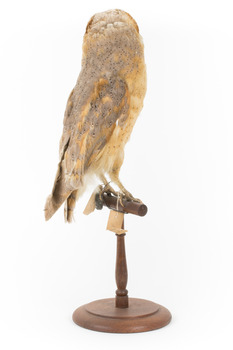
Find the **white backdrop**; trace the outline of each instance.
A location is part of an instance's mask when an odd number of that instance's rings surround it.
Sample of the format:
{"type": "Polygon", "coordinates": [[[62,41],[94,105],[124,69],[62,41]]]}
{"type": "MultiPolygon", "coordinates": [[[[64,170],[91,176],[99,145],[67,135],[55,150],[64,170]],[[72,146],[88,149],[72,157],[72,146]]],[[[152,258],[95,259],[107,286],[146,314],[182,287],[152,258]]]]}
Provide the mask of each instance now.
{"type": "Polygon", "coordinates": [[[1,349],[138,349],[211,349],[216,348],[233,349],[232,332],[233,287],[232,276],[233,254],[232,200],[233,196],[232,130],[233,60],[233,30],[231,1],[186,0],[132,1],[104,1],[45,0],[37,1],[14,1],[2,3],[0,16],[1,122],[1,214],[0,268],[1,272],[0,307],[1,349]],[[148,79],[148,88],[143,110],[137,122],[126,150],[125,160],[121,173],[122,182],[137,197],[142,198],[149,208],[148,215],[143,218],[127,215],[126,224],[128,231],[126,239],[129,278],[128,287],[130,296],[149,299],[166,306],[172,313],[173,319],[170,325],[158,331],[131,335],[121,335],[98,333],[83,329],[72,323],[71,314],[76,307],[96,299],[113,296],[116,288],[114,279],[115,259],[115,235],[105,230],[108,213],[106,209],[86,217],[82,213],[93,187],[81,199],[77,204],[75,225],[64,224],[62,208],[49,222],[44,223],[43,210],[45,199],[51,191],[58,160],[58,147],[66,101],[80,71],[82,38],[89,19],[94,13],[119,7],[130,13],[137,21],[144,40],[148,79]]]}

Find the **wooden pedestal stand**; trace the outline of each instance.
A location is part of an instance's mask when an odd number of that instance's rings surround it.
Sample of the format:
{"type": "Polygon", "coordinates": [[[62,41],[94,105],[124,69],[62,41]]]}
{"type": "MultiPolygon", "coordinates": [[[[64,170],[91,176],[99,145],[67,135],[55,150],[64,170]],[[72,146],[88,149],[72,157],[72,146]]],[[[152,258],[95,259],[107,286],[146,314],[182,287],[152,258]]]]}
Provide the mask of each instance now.
{"type": "MultiPolygon", "coordinates": [[[[154,330],[162,327],[168,324],[171,319],[171,313],[164,307],[151,301],[135,298],[128,298],[128,292],[126,288],[127,282],[127,267],[125,249],[125,233],[122,234],[117,234],[116,278],[117,289],[115,298],[104,299],[91,302],[76,309],[73,314],[73,321],[80,326],[89,329],[102,332],[121,333],[134,333],[154,330]]],[[[131,213],[136,215],[143,216],[147,213],[147,207],[143,204],[132,202],[124,202],[124,208],[117,202],[117,198],[112,196],[104,195],[104,205],[113,210],[117,210],[124,213],[131,213]]],[[[124,228],[124,222],[121,228],[124,228]]]]}

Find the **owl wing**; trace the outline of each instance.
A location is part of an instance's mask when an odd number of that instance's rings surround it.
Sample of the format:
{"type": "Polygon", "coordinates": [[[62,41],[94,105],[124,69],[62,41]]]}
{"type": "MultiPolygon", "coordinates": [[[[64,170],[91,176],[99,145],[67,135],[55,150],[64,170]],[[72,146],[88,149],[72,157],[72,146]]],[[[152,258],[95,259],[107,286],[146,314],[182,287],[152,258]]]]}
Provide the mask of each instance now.
{"type": "MultiPolygon", "coordinates": [[[[68,126],[68,125],[64,128],[62,137],[60,141],[60,145],[59,149],[60,153],[60,159],[58,165],[54,183],[52,193],[47,197],[44,210],[46,220],[49,220],[62,204],[69,196],[72,192],[66,185],[65,181],[64,164],[64,159],[65,153],[69,145],[70,140],[73,127],[72,125],[68,126]]],[[[65,112],[65,120],[70,117],[73,106],[73,101],[72,97],[75,89],[73,89],[68,99],[68,100],[65,112]]]]}
{"type": "MultiPolygon", "coordinates": [[[[117,123],[123,127],[124,123],[128,116],[129,110],[129,92],[126,82],[119,77],[113,76],[107,78],[106,76],[100,78],[95,84],[87,102],[83,107],[77,119],[74,131],[70,140],[64,156],[65,164],[65,172],[67,175],[66,179],[75,190],[80,184],[81,186],[82,177],[98,156],[103,148],[108,142],[115,128],[117,123]]],[[[66,120],[66,124],[69,125],[69,116],[66,120]]]]}
{"type": "Polygon", "coordinates": [[[98,156],[103,148],[108,142],[116,126],[116,123],[123,127],[129,113],[130,97],[126,82],[118,76],[102,76],[94,85],[91,93],[87,101],[77,115],[75,109],[77,92],[72,91],[69,97],[65,113],[63,134],[60,143],[60,159],[52,193],[47,199],[45,207],[45,217],[47,221],[50,218],[68,197],[76,190],[82,186],[82,182],[83,176],[92,163],[98,156]]]}

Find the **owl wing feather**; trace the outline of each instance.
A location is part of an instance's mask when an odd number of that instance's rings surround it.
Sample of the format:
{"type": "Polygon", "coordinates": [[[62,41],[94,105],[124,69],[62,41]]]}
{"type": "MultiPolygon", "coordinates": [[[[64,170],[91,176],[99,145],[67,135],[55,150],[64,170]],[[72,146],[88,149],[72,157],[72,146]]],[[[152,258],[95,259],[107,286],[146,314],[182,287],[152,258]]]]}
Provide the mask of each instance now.
{"type": "MultiPolygon", "coordinates": [[[[127,119],[129,108],[129,95],[126,83],[118,77],[111,77],[107,78],[102,76],[95,84],[92,92],[87,102],[83,107],[76,121],[75,130],[70,139],[69,145],[65,153],[65,171],[67,175],[67,181],[76,189],[79,185],[79,181],[81,181],[83,176],[94,161],[103,148],[108,142],[116,126],[116,121],[120,122],[127,119]]],[[[69,126],[69,118],[67,118],[66,122],[69,126]]]]}
{"type": "Polygon", "coordinates": [[[64,128],[62,137],[60,143],[60,160],[52,194],[48,197],[45,208],[45,217],[48,220],[67,198],[67,206],[69,210],[68,200],[72,192],[82,187],[83,176],[93,164],[100,154],[103,149],[110,139],[117,123],[123,127],[124,121],[128,118],[130,101],[128,88],[126,82],[116,75],[111,75],[108,77],[105,75],[99,78],[94,84],[92,92],[78,114],[75,114],[75,97],[79,94],[75,94],[73,89],[68,100],[64,121],[64,128]]]}

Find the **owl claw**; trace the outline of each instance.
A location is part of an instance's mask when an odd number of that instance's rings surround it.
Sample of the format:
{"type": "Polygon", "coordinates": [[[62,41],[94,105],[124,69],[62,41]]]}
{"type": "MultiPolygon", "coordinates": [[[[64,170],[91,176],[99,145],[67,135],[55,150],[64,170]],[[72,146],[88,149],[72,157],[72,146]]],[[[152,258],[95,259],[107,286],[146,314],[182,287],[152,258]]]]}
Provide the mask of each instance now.
{"type": "Polygon", "coordinates": [[[115,191],[110,184],[110,182],[108,182],[103,188],[103,192],[101,193],[113,194],[111,195],[118,196],[118,192],[115,191]]]}
{"type": "Polygon", "coordinates": [[[132,201],[140,203],[142,203],[142,201],[140,199],[132,197],[134,196],[124,188],[122,191],[123,195],[123,199],[127,200],[128,201],[132,201]]]}
{"type": "Polygon", "coordinates": [[[96,194],[95,203],[96,201],[96,209],[102,209],[103,205],[103,194],[105,193],[108,195],[112,195],[116,197],[122,207],[124,207],[124,201],[133,201],[138,203],[142,203],[143,202],[139,199],[133,197],[133,195],[124,188],[120,191],[115,191],[110,184],[111,183],[108,183],[103,186],[104,185],[99,185],[99,190],[96,194]]]}
{"type": "Polygon", "coordinates": [[[132,201],[140,203],[141,203],[143,202],[139,199],[133,197],[132,194],[125,190],[126,191],[118,192],[117,191],[117,196],[119,199],[119,201],[122,207],[126,206],[124,205],[124,201],[132,201]]]}

